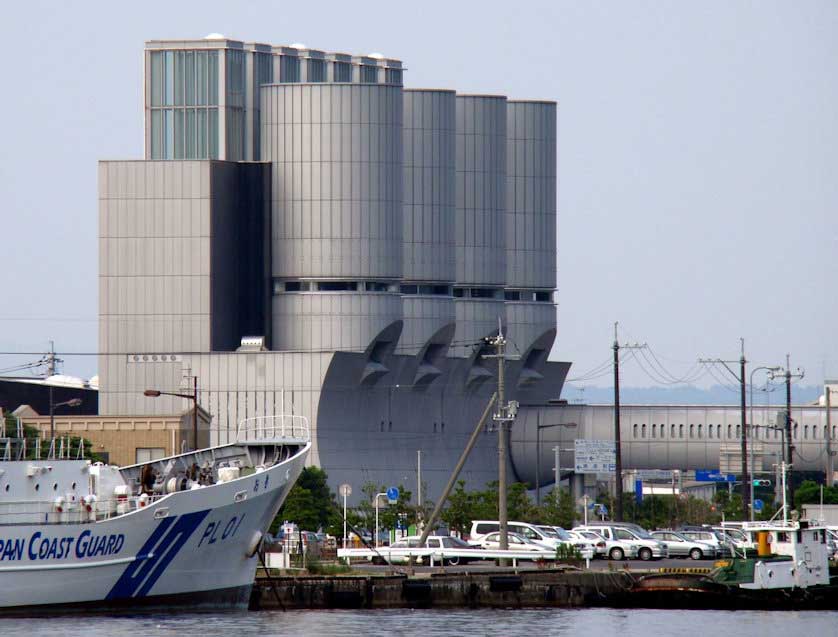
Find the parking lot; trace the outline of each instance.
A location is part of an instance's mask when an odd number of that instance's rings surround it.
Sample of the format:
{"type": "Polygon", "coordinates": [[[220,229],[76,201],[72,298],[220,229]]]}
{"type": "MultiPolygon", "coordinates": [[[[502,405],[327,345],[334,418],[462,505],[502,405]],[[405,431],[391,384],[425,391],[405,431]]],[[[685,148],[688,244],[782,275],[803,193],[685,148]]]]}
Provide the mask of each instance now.
{"type": "MultiPolygon", "coordinates": [[[[626,568],[635,571],[656,570],[662,568],[713,568],[715,560],[668,559],[650,561],[634,560],[615,561],[603,559],[590,560],[590,570],[613,570],[626,568]]],[[[432,573],[447,572],[464,572],[484,570],[497,570],[498,566],[494,562],[488,561],[476,561],[465,565],[440,567],[414,566],[414,570],[419,573],[424,572],[432,573]]],[[[351,567],[360,571],[385,573],[395,570],[404,570],[405,565],[374,565],[366,563],[353,563],[351,567]]],[[[545,567],[529,562],[520,562],[516,570],[540,570],[553,568],[552,564],[545,567]]],[[[580,567],[585,568],[584,562],[580,567]]]]}

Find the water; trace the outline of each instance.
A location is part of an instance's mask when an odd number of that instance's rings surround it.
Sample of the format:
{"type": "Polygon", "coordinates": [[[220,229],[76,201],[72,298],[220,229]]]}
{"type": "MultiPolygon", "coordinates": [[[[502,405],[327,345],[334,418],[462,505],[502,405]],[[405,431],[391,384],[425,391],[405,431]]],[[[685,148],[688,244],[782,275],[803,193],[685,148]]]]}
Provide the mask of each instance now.
{"type": "Polygon", "coordinates": [[[97,616],[39,619],[0,619],[0,635],[30,637],[41,635],[82,635],[86,637],[114,637],[125,635],[157,637],[251,637],[290,636],[391,637],[399,635],[463,635],[469,637],[485,635],[543,637],[555,635],[563,636],[682,637],[723,635],[733,637],[795,637],[799,635],[822,637],[835,634],[838,612],[758,612],[626,610],[600,609],[527,609],[523,610],[420,610],[259,612],[230,614],[166,614],[130,617],[107,617],[97,616]]]}

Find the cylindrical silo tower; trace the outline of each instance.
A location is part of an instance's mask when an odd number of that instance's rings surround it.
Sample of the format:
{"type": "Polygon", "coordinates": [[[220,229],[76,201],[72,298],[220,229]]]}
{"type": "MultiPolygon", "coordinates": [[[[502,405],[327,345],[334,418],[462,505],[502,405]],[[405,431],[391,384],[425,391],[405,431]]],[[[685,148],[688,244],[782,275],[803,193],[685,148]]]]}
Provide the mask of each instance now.
{"type": "Polygon", "coordinates": [[[421,352],[430,341],[441,344],[451,339],[455,313],[452,293],[456,274],[455,249],[455,129],[456,96],[454,91],[425,89],[404,90],[403,145],[404,184],[403,189],[403,280],[401,284],[404,324],[398,351],[405,353],[421,352]]]}
{"type": "Polygon", "coordinates": [[[280,84],[262,88],[262,157],[272,163],[272,348],[280,350],[365,350],[382,330],[402,318],[399,284],[402,268],[402,87],[382,84],[280,84]]]}
{"type": "Polygon", "coordinates": [[[454,292],[457,324],[453,354],[467,357],[473,350],[472,344],[497,330],[499,319],[506,321],[503,294],[506,278],[506,254],[504,210],[506,203],[506,98],[502,96],[456,95],[456,279],[454,292]]]}
{"type": "Polygon", "coordinates": [[[506,213],[505,227],[506,241],[506,311],[509,339],[522,354],[534,346],[549,351],[556,333],[556,311],[553,296],[556,285],[556,103],[545,101],[511,101],[507,101],[506,213]]]}

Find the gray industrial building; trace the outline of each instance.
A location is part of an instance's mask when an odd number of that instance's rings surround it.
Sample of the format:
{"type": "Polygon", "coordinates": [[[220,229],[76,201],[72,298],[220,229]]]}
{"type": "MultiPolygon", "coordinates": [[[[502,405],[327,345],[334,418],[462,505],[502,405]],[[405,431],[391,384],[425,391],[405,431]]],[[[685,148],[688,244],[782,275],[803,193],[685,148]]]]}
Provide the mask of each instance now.
{"type": "MultiPolygon", "coordinates": [[[[145,159],[134,161],[102,161],[99,168],[100,242],[100,414],[164,414],[186,407],[179,398],[144,398],[144,389],[178,390],[186,373],[198,376],[200,405],[213,415],[215,438],[227,441],[242,418],[294,413],[311,419],[314,442],[311,462],[325,468],[332,483],[350,482],[358,495],[363,482],[415,484],[416,453],[421,451],[423,481],[437,494],[496,385],[496,365],[482,340],[503,326],[516,359],[507,363],[508,398],[541,405],[558,396],[570,364],[546,362],[556,336],[556,103],[543,101],[515,101],[499,95],[461,95],[449,90],[403,88],[403,66],[399,60],[238,41],[212,36],[202,40],[150,41],[145,48],[145,159]]],[[[474,487],[497,478],[496,436],[486,434],[478,444],[462,476],[474,487]]]]}

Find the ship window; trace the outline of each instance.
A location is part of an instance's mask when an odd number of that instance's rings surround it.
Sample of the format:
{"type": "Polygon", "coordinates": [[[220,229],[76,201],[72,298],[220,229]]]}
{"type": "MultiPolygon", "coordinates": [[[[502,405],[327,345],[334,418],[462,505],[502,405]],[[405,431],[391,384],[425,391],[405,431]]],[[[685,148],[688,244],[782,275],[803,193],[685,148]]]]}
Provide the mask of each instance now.
{"type": "Polygon", "coordinates": [[[698,426],[697,432],[698,430],[698,438],[701,439],[703,438],[703,426],[704,425],[700,424],[698,426]]]}
{"type": "Polygon", "coordinates": [[[635,438],[635,440],[638,436],[638,426],[639,425],[635,424],[633,426],[633,438],[635,438]]]}
{"type": "Polygon", "coordinates": [[[712,439],[713,437],[713,425],[708,425],[708,429],[707,431],[708,435],[708,439],[712,439]]]}
{"type": "Polygon", "coordinates": [[[656,430],[657,426],[656,424],[652,424],[651,429],[651,438],[656,438],[656,430]]]}
{"type": "Polygon", "coordinates": [[[672,424],[670,430],[670,438],[675,438],[676,428],[674,424],[672,424]]]}
{"type": "Polygon", "coordinates": [[[40,487],[40,485],[38,484],[35,485],[35,490],[38,491],[39,491],[40,487]]]}
{"type": "Polygon", "coordinates": [[[684,426],[685,425],[681,424],[679,426],[679,438],[683,439],[684,437],[684,426]]]}
{"type": "Polygon", "coordinates": [[[647,438],[646,437],[646,424],[644,423],[641,428],[642,434],[641,434],[643,439],[647,438]]]}
{"type": "Polygon", "coordinates": [[[722,427],[720,424],[716,426],[717,428],[717,438],[719,438],[719,440],[722,436],[722,427]]]}
{"type": "Polygon", "coordinates": [[[58,486],[57,482],[53,484],[53,490],[56,491],[57,491],[58,486]]]}
{"type": "Polygon", "coordinates": [[[690,439],[694,438],[694,425],[692,424],[690,424],[689,429],[689,437],[690,439]]]}
{"type": "Polygon", "coordinates": [[[8,492],[10,488],[10,486],[11,485],[7,484],[5,486],[5,491],[8,492]]]}
{"type": "Polygon", "coordinates": [[[809,427],[810,426],[806,425],[804,427],[804,439],[808,439],[809,437],[809,427]]]}

